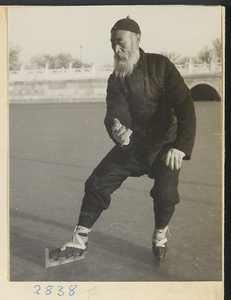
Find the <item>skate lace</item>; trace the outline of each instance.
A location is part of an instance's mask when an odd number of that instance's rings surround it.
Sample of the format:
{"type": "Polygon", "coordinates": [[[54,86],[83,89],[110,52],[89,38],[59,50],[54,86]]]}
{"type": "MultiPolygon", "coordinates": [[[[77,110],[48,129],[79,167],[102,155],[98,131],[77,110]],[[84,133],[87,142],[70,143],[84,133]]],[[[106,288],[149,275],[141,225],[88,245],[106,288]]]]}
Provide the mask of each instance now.
{"type": "Polygon", "coordinates": [[[92,230],[82,226],[76,226],[74,230],[74,232],[75,234],[77,230],[78,233],[85,233],[87,234],[92,230]]]}
{"type": "Polygon", "coordinates": [[[157,247],[165,247],[165,245],[167,241],[167,236],[166,238],[167,232],[169,236],[171,236],[169,226],[167,226],[163,229],[159,229],[155,228],[153,236],[152,241],[157,247]]]}
{"type": "Polygon", "coordinates": [[[73,236],[69,243],[77,244],[78,245],[82,247],[86,246],[85,245],[85,244],[83,240],[78,233],[77,231],[73,236]]]}
{"type": "Polygon", "coordinates": [[[92,230],[81,226],[76,226],[74,230],[73,236],[71,240],[69,241],[72,243],[76,244],[80,244],[81,246],[85,246],[84,238],[83,238],[78,234],[80,233],[87,234],[92,230]]]}

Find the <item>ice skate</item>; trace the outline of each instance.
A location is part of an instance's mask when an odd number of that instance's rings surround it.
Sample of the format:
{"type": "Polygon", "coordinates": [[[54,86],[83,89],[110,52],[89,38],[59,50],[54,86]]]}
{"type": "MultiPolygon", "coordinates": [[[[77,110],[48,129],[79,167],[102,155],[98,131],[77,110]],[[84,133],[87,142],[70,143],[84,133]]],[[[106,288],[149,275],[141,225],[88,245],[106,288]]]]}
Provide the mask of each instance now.
{"type": "Polygon", "coordinates": [[[152,247],[153,253],[155,256],[157,265],[159,268],[161,260],[166,256],[167,252],[167,240],[166,236],[168,231],[169,233],[169,226],[167,226],[163,229],[161,229],[155,228],[152,239],[152,247]]]}
{"type": "Polygon", "coordinates": [[[77,226],[74,230],[73,235],[69,242],[68,242],[63,246],[59,248],[57,248],[49,252],[49,250],[45,248],[45,267],[47,268],[64,264],[79,260],[84,259],[84,255],[87,251],[88,247],[88,234],[91,230],[87,228],[81,226],[77,226]]]}

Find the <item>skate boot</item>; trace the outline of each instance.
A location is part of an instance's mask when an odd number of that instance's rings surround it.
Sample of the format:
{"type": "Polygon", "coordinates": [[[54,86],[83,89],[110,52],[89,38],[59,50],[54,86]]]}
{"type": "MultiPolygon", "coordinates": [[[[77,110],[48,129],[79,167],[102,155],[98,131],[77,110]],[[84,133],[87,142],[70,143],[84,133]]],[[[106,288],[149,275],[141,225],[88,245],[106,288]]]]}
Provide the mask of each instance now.
{"type": "Polygon", "coordinates": [[[167,250],[167,240],[166,236],[168,231],[169,233],[169,226],[167,226],[163,229],[159,229],[155,227],[155,228],[152,239],[152,247],[153,253],[155,256],[158,264],[160,264],[161,260],[166,256],[167,250]]]}
{"type": "Polygon", "coordinates": [[[73,235],[69,242],[68,242],[63,246],[59,248],[57,248],[49,252],[48,248],[45,251],[45,260],[46,268],[74,261],[79,260],[84,258],[84,254],[87,252],[88,248],[88,234],[91,230],[85,227],[80,226],[76,226],[74,230],[73,235]]]}

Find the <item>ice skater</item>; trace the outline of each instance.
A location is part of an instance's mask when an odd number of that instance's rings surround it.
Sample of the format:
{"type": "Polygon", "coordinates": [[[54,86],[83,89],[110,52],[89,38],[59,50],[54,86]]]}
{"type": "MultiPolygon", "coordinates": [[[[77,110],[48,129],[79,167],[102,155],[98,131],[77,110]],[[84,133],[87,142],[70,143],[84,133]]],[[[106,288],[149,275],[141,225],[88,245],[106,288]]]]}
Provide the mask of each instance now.
{"type": "Polygon", "coordinates": [[[115,146],[111,150],[93,171],[85,183],[85,192],[78,221],[71,239],[61,247],[53,250],[49,254],[49,260],[58,261],[73,258],[81,258],[88,248],[88,235],[101,213],[109,207],[112,193],[120,187],[124,180],[130,176],[139,177],[146,174],[155,181],[149,195],[153,198],[154,210],[154,229],[151,241],[152,251],[157,259],[161,259],[166,256],[167,246],[167,231],[176,206],[179,202],[178,181],[182,160],[190,160],[195,138],[196,122],[194,104],[189,90],[182,77],[172,62],[163,55],[145,53],[139,46],[141,38],[140,26],[133,20],[128,17],[118,21],[111,29],[111,45],[114,52],[114,70],[108,81],[106,101],[107,109],[104,122],[110,138],[115,142],[115,146]]]}

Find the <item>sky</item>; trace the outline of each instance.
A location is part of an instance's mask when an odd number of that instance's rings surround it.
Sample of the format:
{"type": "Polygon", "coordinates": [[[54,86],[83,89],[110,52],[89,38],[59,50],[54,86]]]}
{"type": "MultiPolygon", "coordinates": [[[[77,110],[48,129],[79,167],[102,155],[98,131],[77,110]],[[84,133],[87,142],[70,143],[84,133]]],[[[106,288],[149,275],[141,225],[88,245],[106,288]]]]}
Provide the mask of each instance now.
{"type": "Polygon", "coordinates": [[[206,46],[212,47],[212,41],[221,36],[221,7],[217,6],[186,6],[182,5],[174,6],[142,5],[112,6],[77,6],[67,7],[63,6],[49,7],[9,7],[9,46],[19,46],[21,49],[19,56],[20,61],[25,64],[29,63],[32,56],[43,54],[55,55],[62,52],[69,53],[75,58],[80,59],[81,54],[80,45],[82,45],[82,56],[83,62],[92,63],[96,66],[108,64],[112,64],[113,58],[113,53],[110,44],[110,30],[116,21],[129,15],[133,19],[138,23],[141,29],[141,40],[140,47],[146,52],[162,53],[163,52],[174,52],[183,56],[193,57],[206,46]]]}

